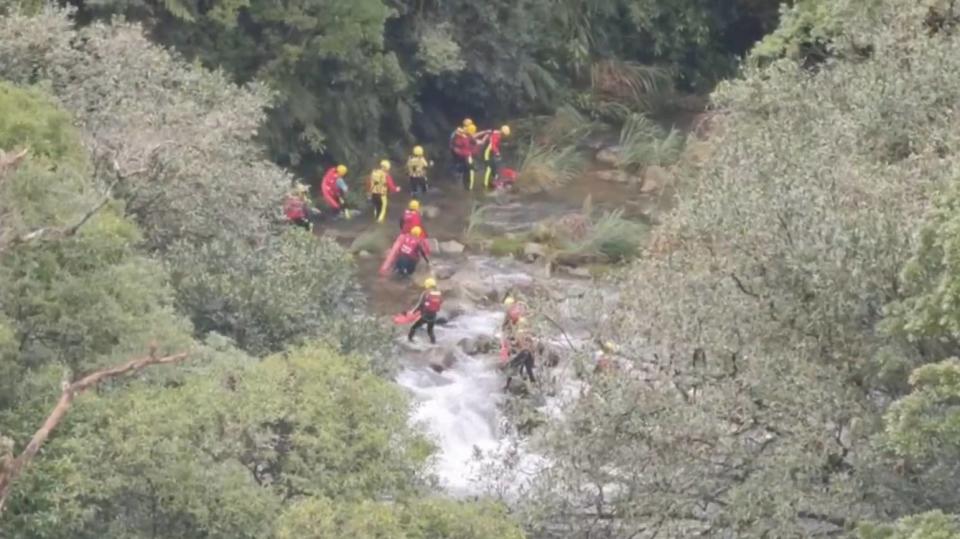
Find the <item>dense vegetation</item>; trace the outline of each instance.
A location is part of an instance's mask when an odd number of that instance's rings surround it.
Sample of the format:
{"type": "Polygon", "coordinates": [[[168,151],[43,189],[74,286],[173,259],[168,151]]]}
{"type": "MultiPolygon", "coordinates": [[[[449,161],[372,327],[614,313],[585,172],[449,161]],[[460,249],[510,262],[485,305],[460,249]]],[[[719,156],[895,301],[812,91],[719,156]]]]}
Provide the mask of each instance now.
{"type": "MultiPolygon", "coordinates": [[[[951,0],[798,0],[785,6],[766,0],[492,0],[487,4],[453,1],[323,0],[296,3],[104,0],[67,7],[0,1],[0,415],[0,536],[15,538],[291,538],[743,537],[858,536],[864,539],[960,536],[958,233],[960,14],[951,0]],[[624,371],[586,376],[588,387],[521,440],[548,464],[529,482],[513,473],[511,457],[495,462],[487,479],[516,497],[459,502],[441,496],[427,470],[435,448],[408,420],[409,399],[387,376],[392,365],[389,339],[355,290],[353,257],[335,242],[289,231],[274,222],[279,200],[295,176],[277,164],[301,166],[331,160],[374,161],[374,151],[402,152],[415,139],[445,142],[450,122],[467,115],[482,120],[554,114],[523,167],[546,188],[563,181],[567,146],[586,134],[591,119],[621,127],[619,166],[626,172],[677,160],[677,202],[640,258],[609,278],[622,293],[540,308],[589,313],[597,336],[617,342],[624,371]],[[708,128],[685,151],[636,113],[662,105],[649,90],[661,85],[704,91],[728,76],[712,93],[708,128]],[[5,476],[61,395],[75,397],[69,412],[2,499],[5,476]],[[73,395],[83,376],[134,358],[179,357],[177,365],[153,365],[73,395]],[[735,73],[736,55],[767,34],[735,73]]],[[[555,245],[559,254],[637,255],[600,234],[596,240],[555,245]]],[[[620,212],[594,217],[596,230],[620,227],[620,212]]]]}
{"type": "Polygon", "coordinates": [[[955,103],[960,99],[960,38],[953,32],[958,19],[950,3],[877,2],[798,2],[776,34],[760,45],[741,78],[722,84],[714,94],[709,134],[686,165],[683,192],[646,256],[617,279],[620,303],[603,305],[593,298],[574,311],[610,313],[597,321],[597,332],[620,343],[623,361],[635,369],[629,374],[597,377],[589,391],[567,407],[565,420],[547,424],[536,441],[552,462],[525,492],[526,522],[542,536],[688,536],[787,537],[858,534],[862,537],[958,537],[957,376],[956,184],[960,153],[955,103]],[[820,47],[796,48],[790,43],[809,42],[814,35],[820,47]]]}
{"type": "Polygon", "coordinates": [[[440,141],[450,132],[450,122],[469,115],[487,123],[522,114],[548,111],[562,102],[572,102],[591,113],[618,116],[639,104],[634,82],[649,84],[674,79],[687,89],[706,90],[720,77],[733,73],[736,56],[776,23],[777,0],[491,0],[484,2],[461,0],[323,0],[291,2],[166,0],[161,2],[98,0],[77,3],[84,18],[121,14],[145,24],[156,40],[209,67],[222,69],[238,82],[262,81],[279,93],[262,134],[274,157],[284,164],[314,163],[319,158],[371,164],[381,159],[375,152],[392,151],[401,157],[414,140],[440,141]]]}

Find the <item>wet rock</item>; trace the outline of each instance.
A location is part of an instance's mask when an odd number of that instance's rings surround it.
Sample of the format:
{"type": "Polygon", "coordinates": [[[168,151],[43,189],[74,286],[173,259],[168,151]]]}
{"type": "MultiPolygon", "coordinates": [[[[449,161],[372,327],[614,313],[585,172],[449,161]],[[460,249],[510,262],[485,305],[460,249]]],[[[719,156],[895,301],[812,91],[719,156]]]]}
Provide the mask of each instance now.
{"type": "Polygon", "coordinates": [[[427,219],[434,219],[438,217],[440,212],[439,208],[435,206],[429,205],[424,205],[420,211],[422,216],[427,219]]]}
{"type": "Polygon", "coordinates": [[[545,355],[545,359],[544,362],[546,366],[550,368],[554,368],[558,366],[560,362],[560,354],[553,350],[548,350],[545,355]]]}
{"type": "Polygon", "coordinates": [[[442,253],[449,254],[459,254],[463,252],[465,248],[464,245],[454,240],[450,240],[439,244],[440,250],[442,253]]]}
{"type": "Polygon", "coordinates": [[[597,255],[589,253],[560,253],[556,256],[555,261],[559,266],[574,267],[578,267],[597,263],[601,263],[605,260],[601,255],[597,255]]]}
{"type": "Polygon", "coordinates": [[[641,189],[641,193],[652,193],[659,190],[672,180],[672,174],[665,168],[658,166],[649,166],[644,172],[643,183],[641,189]]]}
{"type": "Polygon", "coordinates": [[[589,268],[583,267],[565,267],[564,272],[571,276],[583,278],[591,278],[592,276],[589,268]]]}
{"type": "Polygon", "coordinates": [[[602,149],[596,154],[595,158],[596,162],[607,166],[614,167],[619,164],[622,151],[619,147],[614,146],[602,149]]]}
{"type": "Polygon", "coordinates": [[[456,273],[458,269],[455,265],[449,264],[444,264],[432,261],[431,268],[430,268],[433,275],[436,279],[445,280],[451,278],[456,273]]]}
{"type": "Polygon", "coordinates": [[[450,287],[459,291],[462,297],[475,300],[489,299],[496,302],[507,292],[513,290],[528,290],[535,285],[533,277],[525,271],[525,266],[514,263],[517,266],[503,265],[505,262],[492,259],[471,258],[449,281],[450,287]]]}
{"type": "Polygon", "coordinates": [[[457,361],[457,353],[455,348],[446,348],[432,347],[424,352],[428,364],[435,372],[440,373],[454,366],[457,361]]]}
{"type": "Polygon", "coordinates": [[[366,259],[364,258],[369,258],[373,256],[371,253],[365,250],[362,250],[356,254],[357,258],[366,259]]]}
{"type": "Polygon", "coordinates": [[[609,182],[629,184],[630,183],[639,183],[641,179],[630,175],[622,171],[613,169],[615,170],[604,170],[595,172],[594,175],[597,179],[609,182]]]}
{"type": "Polygon", "coordinates": [[[479,346],[478,340],[473,338],[465,338],[458,342],[458,346],[462,351],[468,355],[472,356],[481,353],[479,346]]]}
{"type": "Polygon", "coordinates": [[[441,313],[441,317],[446,318],[447,322],[471,312],[475,312],[476,308],[474,304],[462,298],[458,298],[456,299],[447,299],[444,303],[443,309],[441,313]]]}
{"type": "Polygon", "coordinates": [[[544,258],[547,253],[546,247],[540,244],[531,242],[525,245],[523,252],[525,258],[529,261],[533,261],[540,258],[544,258]]]}

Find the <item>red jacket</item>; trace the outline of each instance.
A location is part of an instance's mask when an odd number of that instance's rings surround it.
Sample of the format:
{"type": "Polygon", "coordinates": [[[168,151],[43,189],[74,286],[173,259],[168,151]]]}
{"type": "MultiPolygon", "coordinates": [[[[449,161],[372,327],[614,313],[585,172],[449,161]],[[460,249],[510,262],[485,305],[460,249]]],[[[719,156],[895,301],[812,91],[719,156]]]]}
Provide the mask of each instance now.
{"type": "Polygon", "coordinates": [[[327,170],[322,180],[321,189],[324,196],[339,195],[336,185],[339,176],[335,167],[332,167],[327,170]]]}
{"type": "Polygon", "coordinates": [[[424,294],[420,304],[420,311],[436,315],[440,310],[443,301],[441,292],[437,290],[430,290],[424,294]]]}
{"type": "Polygon", "coordinates": [[[428,244],[420,239],[410,234],[403,234],[397,254],[397,256],[418,259],[422,256],[426,258],[430,255],[428,244]]]}
{"type": "Polygon", "coordinates": [[[453,145],[453,151],[458,156],[465,159],[475,153],[475,145],[472,137],[465,133],[459,133],[454,136],[453,145]]]}
{"type": "Polygon", "coordinates": [[[401,231],[404,233],[409,233],[413,227],[419,226],[423,229],[421,217],[419,211],[407,209],[403,214],[401,224],[401,231]]]}
{"type": "Polygon", "coordinates": [[[500,146],[501,142],[502,134],[500,130],[494,130],[491,134],[489,139],[488,146],[492,154],[493,155],[499,157],[500,155],[500,146]]]}
{"type": "Polygon", "coordinates": [[[284,212],[287,220],[294,221],[306,218],[306,202],[296,195],[288,195],[284,202],[284,212]]]}

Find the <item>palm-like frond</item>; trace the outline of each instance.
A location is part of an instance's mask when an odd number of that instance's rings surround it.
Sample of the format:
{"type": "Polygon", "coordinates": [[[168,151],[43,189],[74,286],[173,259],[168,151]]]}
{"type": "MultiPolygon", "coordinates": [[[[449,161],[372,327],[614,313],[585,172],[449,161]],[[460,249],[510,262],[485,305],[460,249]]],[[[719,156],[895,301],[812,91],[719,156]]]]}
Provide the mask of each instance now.
{"type": "Polygon", "coordinates": [[[672,79],[670,71],[661,67],[644,65],[635,62],[615,60],[602,60],[594,63],[591,67],[591,91],[597,101],[609,101],[623,104],[637,110],[648,110],[656,96],[669,88],[672,79]]]}
{"type": "Polygon", "coordinates": [[[557,147],[548,147],[531,144],[525,156],[519,171],[517,185],[519,189],[529,192],[538,192],[562,185],[576,178],[581,172],[585,165],[585,159],[573,146],[557,147]]]}
{"type": "Polygon", "coordinates": [[[635,172],[644,167],[654,165],[662,166],[674,163],[679,157],[685,143],[685,137],[677,129],[672,129],[668,132],[644,116],[640,115],[631,115],[624,123],[621,129],[619,139],[619,157],[618,168],[635,172]]]}

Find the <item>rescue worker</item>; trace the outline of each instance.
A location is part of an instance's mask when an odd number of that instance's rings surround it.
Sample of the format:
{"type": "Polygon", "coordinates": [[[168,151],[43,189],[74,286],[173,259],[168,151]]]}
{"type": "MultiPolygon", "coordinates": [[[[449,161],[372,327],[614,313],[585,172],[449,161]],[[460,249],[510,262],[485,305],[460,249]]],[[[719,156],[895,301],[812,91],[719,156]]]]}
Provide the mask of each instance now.
{"type": "Polygon", "coordinates": [[[339,214],[344,208],[345,203],[344,198],[349,190],[344,178],[348,171],[345,165],[340,164],[327,170],[322,180],[321,187],[321,191],[323,198],[334,214],[339,214]]]}
{"type": "Polygon", "coordinates": [[[395,272],[405,276],[413,274],[421,256],[429,265],[429,248],[425,246],[422,240],[422,228],[418,226],[414,226],[408,234],[402,234],[401,240],[394,265],[395,272]]]}
{"type": "Polygon", "coordinates": [[[400,222],[401,232],[408,233],[415,227],[419,227],[423,229],[422,221],[420,211],[420,202],[414,199],[409,202],[408,207],[404,212],[401,218],[400,222]]]}
{"type": "Polygon", "coordinates": [[[373,171],[370,176],[368,188],[370,199],[374,212],[374,218],[376,222],[383,223],[387,212],[388,202],[388,192],[392,190],[395,194],[401,190],[396,186],[389,172],[391,168],[391,163],[387,160],[382,160],[378,168],[373,171]]]}
{"type": "Polygon", "coordinates": [[[475,151],[475,146],[473,135],[476,134],[476,126],[472,124],[466,128],[459,129],[454,135],[452,143],[452,150],[454,154],[454,159],[456,172],[461,178],[465,189],[472,190],[475,178],[473,155],[475,151]]]}
{"type": "Polygon", "coordinates": [[[501,157],[501,142],[504,137],[509,137],[511,133],[511,129],[508,125],[504,125],[498,130],[490,130],[480,133],[477,137],[477,144],[484,147],[483,159],[485,164],[484,185],[485,189],[490,189],[492,182],[498,182],[499,178],[499,169],[501,157]]]}
{"type": "Polygon", "coordinates": [[[618,368],[617,362],[612,355],[617,351],[617,347],[610,341],[603,343],[594,355],[595,365],[594,373],[598,373],[609,372],[618,368]]]}
{"type": "Polygon", "coordinates": [[[430,277],[424,280],[424,291],[420,296],[414,310],[419,310],[420,314],[420,318],[413,324],[407,336],[409,343],[413,341],[416,331],[421,327],[426,325],[427,331],[431,344],[436,344],[436,340],[434,332],[434,327],[443,301],[442,294],[437,288],[437,284],[434,278],[430,277]]]}
{"type": "Polygon", "coordinates": [[[514,375],[519,374],[521,378],[526,377],[531,383],[535,383],[535,379],[533,370],[535,362],[534,356],[535,344],[525,318],[520,318],[517,323],[516,329],[510,341],[510,349],[513,356],[508,365],[509,370],[507,380],[504,389],[508,391],[514,375]]]}
{"type": "Polygon", "coordinates": [[[454,150],[454,143],[457,136],[462,133],[465,133],[468,126],[474,125],[472,119],[466,117],[461,124],[454,129],[449,138],[448,144],[453,163],[456,164],[459,158],[457,154],[454,150]]]}
{"type": "Polygon", "coordinates": [[[307,199],[309,188],[305,185],[301,184],[297,184],[293,191],[285,197],[283,208],[285,216],[288,222],[292,224],[303,228],[309,231],[312,227],[312,223],[314,219],[314,213],[307,199]]]}
{"type": "Polygon", "coordinates": [[[412,156],[407,160],[407,170],[410,182],[410,192],[412,197],[416,197],[418,194],[427,192],[427,183],[426,170],[434,164],[427,160],[425,156],[423,147],[418,145],[413,148],[412,156]]]}

